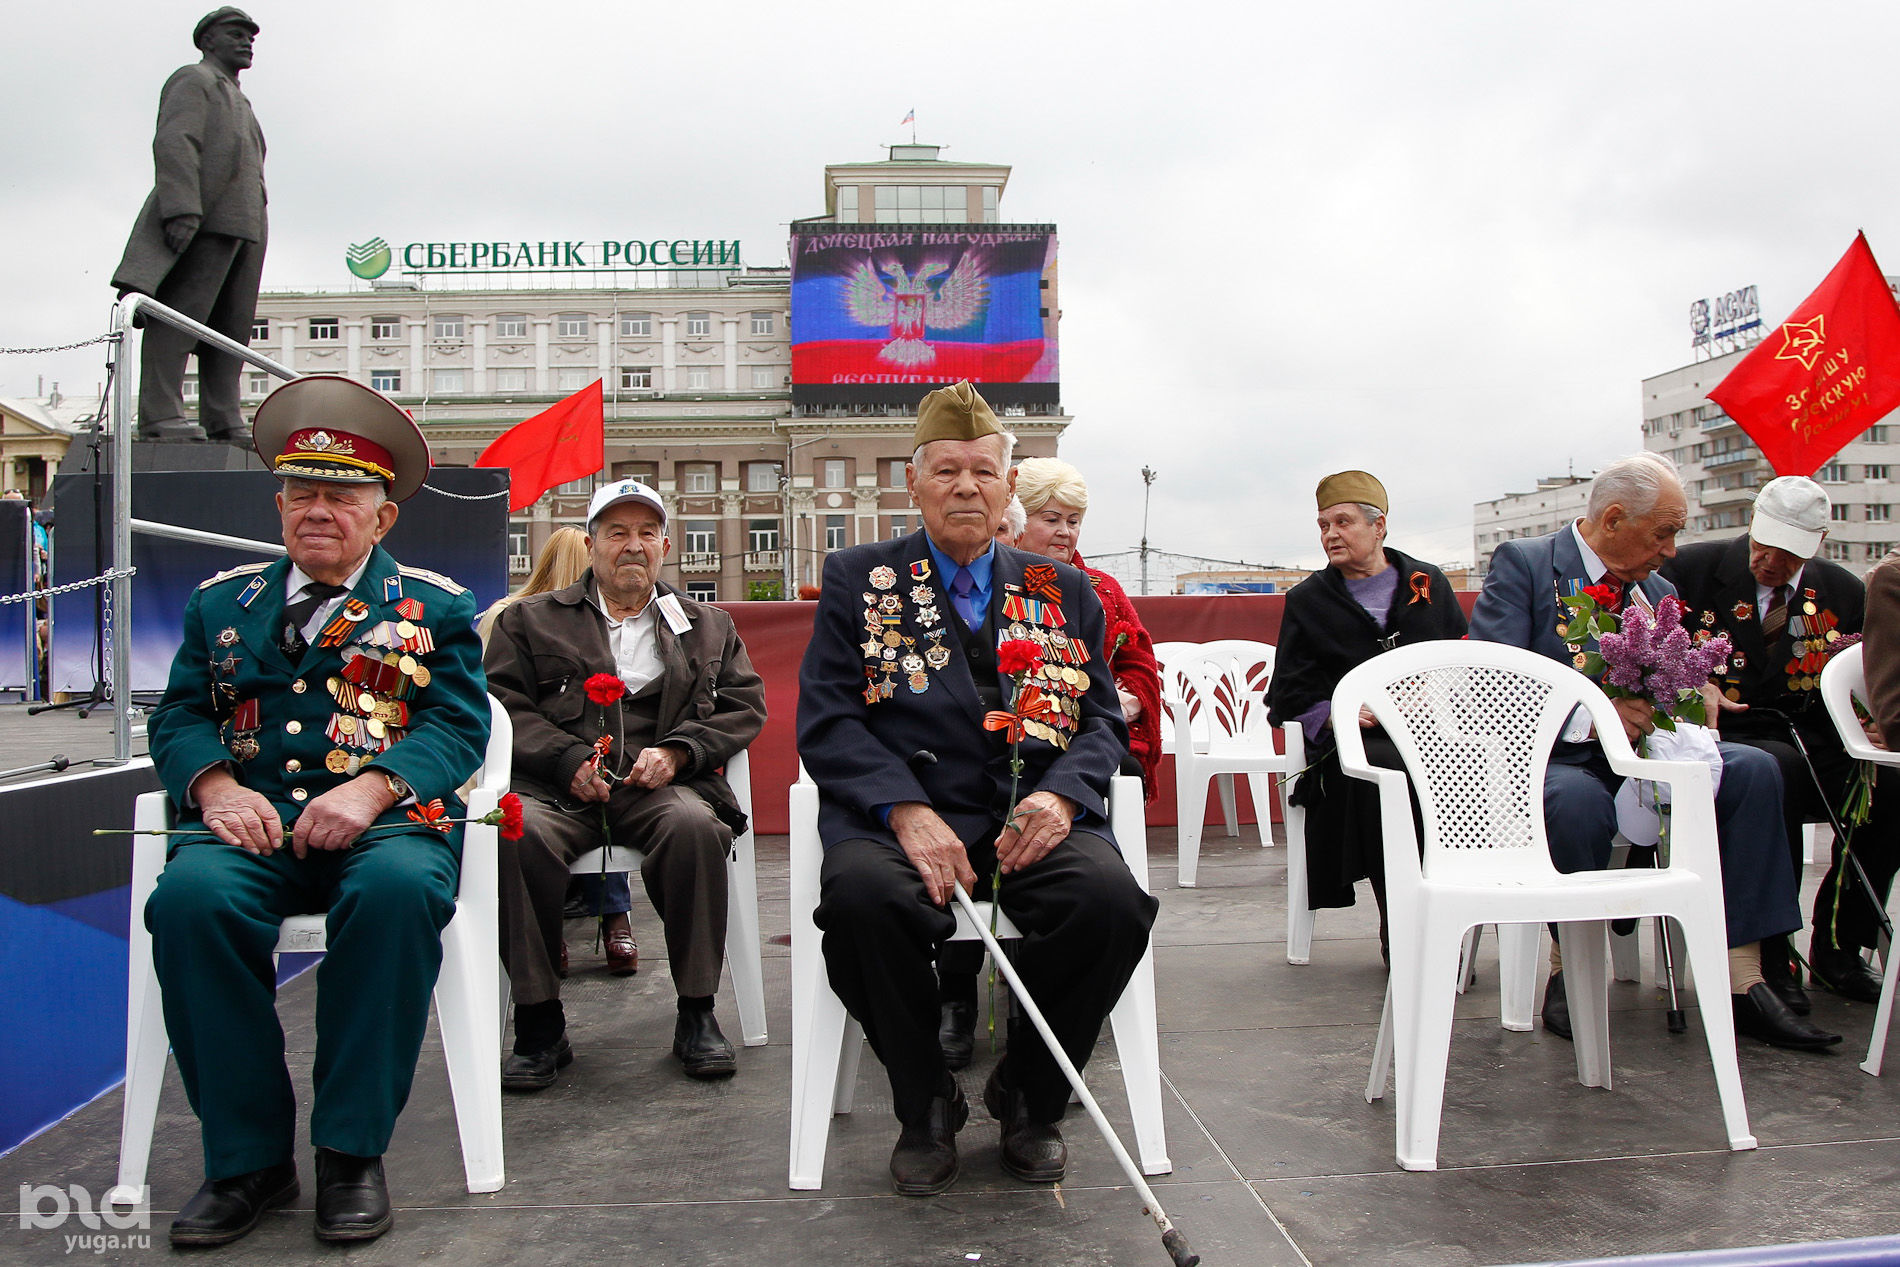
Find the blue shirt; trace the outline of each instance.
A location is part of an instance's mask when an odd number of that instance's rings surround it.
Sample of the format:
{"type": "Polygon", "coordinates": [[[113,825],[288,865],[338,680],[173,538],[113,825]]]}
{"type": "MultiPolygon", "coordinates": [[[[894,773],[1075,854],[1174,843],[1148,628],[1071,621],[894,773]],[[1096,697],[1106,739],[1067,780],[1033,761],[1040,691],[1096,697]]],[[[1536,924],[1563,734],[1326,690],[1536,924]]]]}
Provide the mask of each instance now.
{"type": "Polygon", "coordinates": [[[995,555],[993,544],[980,556],[966,565],[960,565],[943,553],[925,531],[927,546],[939,576],[941,587],[950,594],[954,594],[951,583],[960,566],[967,566],[974,583],[970,598],[975,611],[981,617],[987,613],[990,603],[995,555]]]}

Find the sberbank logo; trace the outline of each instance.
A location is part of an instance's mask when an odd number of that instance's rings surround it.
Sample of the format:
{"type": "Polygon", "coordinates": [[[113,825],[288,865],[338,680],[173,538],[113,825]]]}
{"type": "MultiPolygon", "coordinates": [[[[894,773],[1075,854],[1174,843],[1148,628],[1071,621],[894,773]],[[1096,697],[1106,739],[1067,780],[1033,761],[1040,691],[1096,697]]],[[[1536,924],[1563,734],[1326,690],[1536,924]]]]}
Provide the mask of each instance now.
{"type": "Polygon", "coordinates": [[[382,276],[389,268],[393,260],[391,248],[383,238],[377,237],[364,243],[350,245],[346,253],[346,264],[353,275],[364,280],[371,280],[382,276]]]}

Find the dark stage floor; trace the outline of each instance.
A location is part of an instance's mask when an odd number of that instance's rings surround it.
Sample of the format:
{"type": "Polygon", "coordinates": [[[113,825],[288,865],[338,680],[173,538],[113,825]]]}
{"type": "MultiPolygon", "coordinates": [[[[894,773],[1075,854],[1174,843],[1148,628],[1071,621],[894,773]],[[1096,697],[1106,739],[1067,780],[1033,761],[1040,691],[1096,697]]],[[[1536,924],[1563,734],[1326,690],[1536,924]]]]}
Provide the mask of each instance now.
{"type": "MultiPolygon", "coordinates": [[[[1696,1013],[1685,1036],[1668,1036],[1655,988],[1619,983],[1612,994],[1615,1090],[1579,1087],[1570,1046],[1543,1034],[1500,1030],[1492,954],[1458,1011],[1437,1173],[1404,1173],[1395,1166],[1391,1102],[1361,1099],[1384,986],[1371,907],[1321,914],[1311,966],[1284,963],[1284,855],[1260,849],[1250,827],[1239,841],[1212,836],[1196,891],[1173,887],[1173,829],[1150,833],[1163,914],[1157,927],[1159,1004],[1172,1175],[1154,1182],[1171,1215],[1209,1264],[1490,1264],[1876,1235],[1900,1231],[1900,1078],[1874,1079],[1859,1070],[1874,1009],[1816,994],[1816,1020],[1849,1036],[1836,1055],[1798,1055],[1747,1042],[1740,1061],[1758,1151],[1729,1153],[1696,1013]]],[[[505,1101],[508,1184],[495,1195],[466,1194],[441,1056],[431,1040],[388,1161],[398,1220],[390,1236],[345,1255],[311,1238],[309,1157],[301,1156],[306,1195],[222,1257],[231,1262],[545,1263],[1034,1265],[1166,1263],[1157,1236],[1081,1111],[1070,1116],[1071,1178],[1057,1189],[1027,1187],[1000,1174],[995,1127],[978,1113],[963,1136],[963,1177],[948,1196],[920,1202],[891,1195],[884,1169],[896,1132],[880,1067],[865,1059],[856,1114],[834,1120],[824,1192],[786,1189],[789,998],[783,838],[760,841],[771,1045],[741,1050],[741,1074],[724,1086],[689,1083],[669,1057],[672,1002],[656,920],[636,910],[643,968],[632,980],[606,977],[580,923],[570,926],[575,968],[567,996],[578,1059],[550,1091],[505,1101]]],[[[110,1186],[115,1169],[120,1097],[114,1092],[0,1160],[0,1262],[61,1262],[69,1232],[19,1228],[20,1184],[110,1186]]],[[[173,1078],[162,1106],[153,1161],[152,1249],[104,1254],[110,1260],[165,1254],[164,1227],[200,1178],[196,1128],[173,1078]]],[[[314,984],[307,975],[283,991],[293,1067],[308,1073],[314,984]]],[[[1091,1077],[1112,1119],[1125,1124],[1112,1044],[1104,1043],[1091,1077]]],[[[963,1079],[974,1094],[987,1070],[987,1055],[963,1079]]],[[[729,1033],[737,1024],[728,994],[719,1005],[729,1033]]]]}

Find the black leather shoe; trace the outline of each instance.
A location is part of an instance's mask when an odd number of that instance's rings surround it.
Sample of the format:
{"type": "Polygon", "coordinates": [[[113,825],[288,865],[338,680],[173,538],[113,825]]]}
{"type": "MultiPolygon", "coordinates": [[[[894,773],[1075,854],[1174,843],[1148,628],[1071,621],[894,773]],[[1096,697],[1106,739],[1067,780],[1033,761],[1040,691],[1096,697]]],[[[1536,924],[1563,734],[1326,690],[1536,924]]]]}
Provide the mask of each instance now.
{"type": "Polygon", "coordinates": [[[1798,1050],[1820,1050],[1841,1042],[1842,1036],[1824,1031],[1792,1012],[1773,989],[1764,983],[1756,983],[1743,995],[1731,995],[1735,1027],[1738,1034],[1755,1038],[1775,1046],[1798,1050]]]}
{"type": "Polygon", "coordinates": [[[551,1046],[532,1053],[511,1052],[503,1060],[501,1070],[501,1085],[504,1090],[516,1092],[534,1092],[551,1086],[556,1080],[558,1070],[572,1063],[574,1057],[570,1043],[564,1035],[551,1046]]]}
{"type": "Polygon", "coordinates": [[[712,1079],[732,1076],[736,1071],[736,1055],[733,1047],[724,1037],[711,1010],[682,1011],[677,1014],[673,1053],[681,1061],[688,1076],[698,1079],[712,1079]]]}
{"type": "Polygon", "coordinates": [[[1770,964],[1768,956],[1764,955],[1762,965],[1764,980],[1791,1012],[1798,1016],[1807,1016],[1811,1014],[1812,1006],[1808,995],[1792,970],[1784,965],[1770,964]]]}
{"type": "Polygon", "coordinates": [[[288,1162],[222,1180],[207,1180],[177,1215],[170,1227],[169,1238],[173,1246],[212,1247],[234,1242],[253,1230],[264,1212],[297,1199],[300,1190],[294,1162],[288,1162]]]}
{"type": "Polygon", "coordinates": [[[207,438],[210,442],[227,444],[248,448],[254,445],[254,435],[251,427],[246,424],[217,430],[207,430],[207,438]]]}
{"type": "Polygon", "coordinates": [[[1811,948],[1811,973],[1814,983],[1842,997],[1868,1004],[1878,1004],[1883,982],[1882,977],[1854,950],[1817,947],[1811,948]]]}
{"type": "Polygon", "coordinates": [[[958,1176],[959,1166],[955,1136],[968,1121],[969,1107],[961,1088],[956,1087],[953,1098],[934,1097],[923,1121],[904,1127],[891,1157],[890,1168],[894,1190],[900,1195],[931,1196],[947,1190],[958,1176]]]}
{"type": "Polygon", "coordinates": [[[975,1007],[972,1002],[950,1001],[941,1003],[939,1041],[946,1068],[953,1071],[960,1070],[968,1066],[973,1056],[975,1039],[975,1007]]]}
{"type": "Polygon", "coordinates": [[[393,1221],[381,1157],[359,1157],[324,1148],[316,1149],[315,1235],[320,1241],[336,1243],[374,1240],[388,1231],[393,1221]]]}
{"type": "Polygon", "coordinates": [[[1565,1040],[1572,1040],[1573,1036],[1562,973],[1558,970],[1549,977],[1541,1011],[1541,1018],[1547,1031],[1565,1040]]]}
{"type": "Polygon", "coordinates": [[[1025,1097],[1005,1080],[1006,1062],[1000,1062],[992,1073],[985,1088],[984,1099],[986,1109],[1001,1125],[1001,1161],[1006,1172],[1024,1182],[1047,1183],[1061,1181],[1066,1171],[1066,1147],[1057,1124],[1035,1122],[1028,1114],[1025,1097]]]}

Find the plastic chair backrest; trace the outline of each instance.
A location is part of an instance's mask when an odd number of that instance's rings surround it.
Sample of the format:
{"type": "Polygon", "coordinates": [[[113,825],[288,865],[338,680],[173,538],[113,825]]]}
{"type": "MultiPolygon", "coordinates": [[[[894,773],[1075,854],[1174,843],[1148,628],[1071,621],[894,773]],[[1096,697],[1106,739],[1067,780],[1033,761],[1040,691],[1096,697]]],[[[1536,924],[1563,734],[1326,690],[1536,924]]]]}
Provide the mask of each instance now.
{"type": "Polygon", "coordinates": [[[1266,695],[1272,672],[1275,650],[1270,644],[1240,640],[1221,640],[1204,644],[1187,644],[1164,664],[1164,699],[1172,692],[1171,710],[1177,732],[1189,734],[1196,749],[1242,742],[1271,742],[1266,695]]]}
{"type": "Polygon", "coordinates": [[[1857,700],[1864,708],[1868,698],[1864,672],[1863,645],[1857,644],[1833,656],[1824,667],[1820,682],[1821,695],[1829,716],[1849,755],[1857,759],[1884,764],[1900,764],[1900,756],[1874,748],[1867,739],[1855,710],[1857,700]]]}
{"type": "MultiPolygon", "coordinates": [[[[1435,641],[1385,653],[1353,669],[1335,690],[1333,715],[1353,717],[1362,705],[1370,708],[1401,754],[1422,811],[1425,835],[1419,871],[1434,881],[1467,879],[1506,883],[1513,875],[1541,881],[1556,875],[1548,854],[1543,797],[1545,774],[1552,747],[1576,706],[1585,706],[1612,755],[1631,755],[1613,707],[1599,689],[1571,667],[1518,648],[1478,641],[1435,641]]],[[[1357,726],[1335,728],[1343,765],[1364,767],[1363,737],[1357,726]]],[[[1382,802],[1384,829],[1411,835],[1410,815],[1382,802]]]]}

